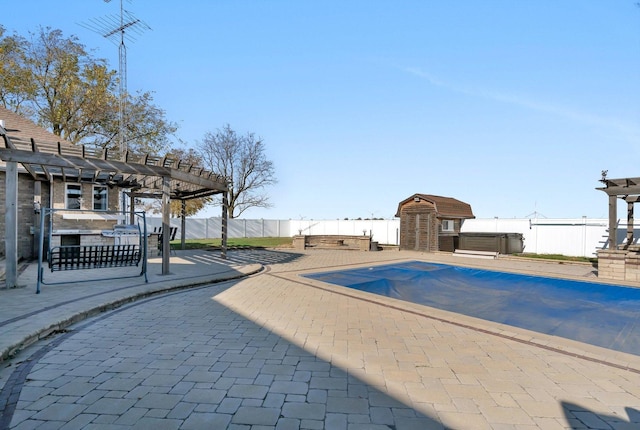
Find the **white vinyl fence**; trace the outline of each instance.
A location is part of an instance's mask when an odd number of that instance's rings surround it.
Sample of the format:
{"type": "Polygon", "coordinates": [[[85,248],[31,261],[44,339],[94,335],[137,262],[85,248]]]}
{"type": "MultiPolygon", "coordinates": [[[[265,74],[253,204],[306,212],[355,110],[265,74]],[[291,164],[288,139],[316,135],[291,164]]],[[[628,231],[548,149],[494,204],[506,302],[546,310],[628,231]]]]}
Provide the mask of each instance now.
{"type": "MultiPolygon", "coordinates": [[[[227,237],[232,238],[257,237],[288,237],[292,236],[289,220],[270,220],[260,219],[256,220],[242,219],[229,219],[227,237]]],[[[222,225],[220,216],[210,218],[186,218],[186,239],[221,238],[222,225]]],[[[162,225],[162,218],[152,217],[147,217],[147,227],[149,231],[153,231],[153,229],[162,225]]],[[[179,228],[176,238],[180,237],[181,220],[178,218],[171,218],[170,225],[179,228]]]]}
{"type": "MultiPolygon", "coordinates": [[[[498,218],[465,220],[461,232],[479,232],[522,233],[524,240],[524,252],[542,254],[560,254],[570,256],[594,257],[597,250],[605,245],[608,235],[608,219],[591,219],[583,217],[575,219],[504,219],[498,218]]],[[[373,240],[385,245],[399,245],[400,219],[384,220],[277,220],[255,219],[230,219],[228,223],[228,238],[257,237],[291,237],[299,234],[308,235],[373,235],[373,240]]],[[[221,238],[221,217],[211,218],[187,218],[186,223],[186,239],[221,238]]],[[[162,225],[161,218],[147,218],[149,230],[162,225]]],[[[618,243],[622,243],[626,233],[626,224],[618,224],[618,243]]],[[[180,219],[171,219],[171,226],[181,227],[180,219]]],[[[634,235],[636,239],[640,236],[640,226],[635,226],[634,235]]]]}
{"type": "Polygon", "coordinates": [[[606,243],[608,235],[608,219],[589,219],[585,218],[573,219],[495,219],[478,219],[466,220],[463,224],[461,232],[483,232],[522,233],[524,240],[524,252],[540,254],[560,254],[570,256],[595,257],[597,249],[602,248],[606,243]]]}

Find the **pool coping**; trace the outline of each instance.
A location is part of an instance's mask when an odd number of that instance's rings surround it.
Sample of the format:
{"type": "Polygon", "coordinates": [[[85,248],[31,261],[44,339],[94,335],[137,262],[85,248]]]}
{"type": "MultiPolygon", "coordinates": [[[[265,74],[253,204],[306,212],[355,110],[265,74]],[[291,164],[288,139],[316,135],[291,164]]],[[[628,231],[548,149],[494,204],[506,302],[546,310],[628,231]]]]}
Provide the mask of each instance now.
{"type": "MultiPolygon", "coordinates": [[[[336,271],[416,261],[430,262],[436,264],[453,264],[414,258],[408,258],[399,260],[346,265],[333,268],[329,267],[302,270],[289,272],[271,273],[271,276],[279,277],[299,284],[374,304],[398,311],[407,313],[478,332],[573,357],[638,374],[640,374],[640,356],[544,333],[490,321],[479,318],[406,301],[312,279],[303,276],[323,272],[336,271]]],[[[543,276],[606,284],[612,284],[594,279],[585,280],[585,278],[561,276],[550,276],[545,274],[543,276]]],[[[459,264],[460,266],[478,268],[497,271],[504,271],[471,264],[459,264]]],[[[531,273],[513,270],[509,273],[541,276],[539,273],[531,273]]],[[[613,285],[628,286],[617,283],[613,285]]]]}

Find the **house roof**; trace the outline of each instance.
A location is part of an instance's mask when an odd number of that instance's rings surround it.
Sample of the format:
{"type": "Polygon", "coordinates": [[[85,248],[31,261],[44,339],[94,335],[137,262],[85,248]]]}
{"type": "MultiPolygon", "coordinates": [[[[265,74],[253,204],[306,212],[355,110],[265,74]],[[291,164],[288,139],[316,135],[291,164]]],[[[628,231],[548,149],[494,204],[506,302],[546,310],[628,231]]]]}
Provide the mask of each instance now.
{"type": "Polygon", "coordinates": [[[174,158],[135,154],[127,152],[124,157],[104,151],[100,154],[92,153],[82,145],[76,145],[66,141],[29,120],[7,109],[0,107],[0,120],[4,120],[4,126],[0,126],[0,134],[4,141],[4,148],[0,146],[0,160],[5,162],[12,161],[20,163],[33,179],[50,182],[55,178],[60,178],[66,182],[85,182],[108,185],[132,190],[137,196],[158,198],[162,196],[164,180],[168,178],[170,198],[186,200],[227,192],[227,183],[225,178],[212,172],[174,158]]]}
{"type": "Polygon", "coordinates": [[[470,205],[454,198],[425,194],[421,194],[417,193],[399,203],[397,212],[395,216],[399,218],[402,206],[409,202],[414,201],[416,198],[424,200],[434,204],[437,216],[442,217],[466,219],[475,218],[470,205]]]}
{"type": "Polygon", "coordinates": [[[67,146],[70,150],[74,149],[78,150],[78,147],[70,142],[64,140],[59,136],[39,126],[32,121],[10,110],[0,106],[0,121],[4,122],[4,128],[8,135],[14,143],[30,144],[30,140],[33,139],[40,143],[56,144],[59,142],[63,145],[67,146]]]}

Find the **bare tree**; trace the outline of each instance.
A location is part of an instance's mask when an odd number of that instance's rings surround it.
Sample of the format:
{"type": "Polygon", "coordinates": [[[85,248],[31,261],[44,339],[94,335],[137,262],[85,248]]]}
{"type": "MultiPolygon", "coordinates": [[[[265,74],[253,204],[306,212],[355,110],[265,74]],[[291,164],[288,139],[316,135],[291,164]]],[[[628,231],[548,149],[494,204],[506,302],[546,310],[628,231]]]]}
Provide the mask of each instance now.
{"type": "Polygon", "coordinates": [[[232,218],[238,218],[246,209],[259,207],[266,208],[271,207],[268,196],[264,192],[264,188],[277,182],[274,173],[273,163],[266,158],[263,140],[256,137],[254,133],[239,136],[227,123],[222,129],[218,129],[215,133],[207,132],[203,141],[198,144],[198,149],[206,167],[215,172],[227,178],[229,185],[228,216],[232,218]]]}

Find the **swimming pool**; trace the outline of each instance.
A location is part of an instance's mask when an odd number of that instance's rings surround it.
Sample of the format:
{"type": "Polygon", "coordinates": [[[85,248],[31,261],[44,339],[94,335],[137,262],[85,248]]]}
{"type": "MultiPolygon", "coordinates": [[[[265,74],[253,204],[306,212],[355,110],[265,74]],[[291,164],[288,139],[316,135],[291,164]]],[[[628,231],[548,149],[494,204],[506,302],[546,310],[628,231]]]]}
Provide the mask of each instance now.
{"type": "Polygon", "coordinates": [[[640,355],[640,289],[613,285],[501,272],[417,261],[304,275],[309,278],[483,319],[591,344],[614,350],[640,355]]]}

